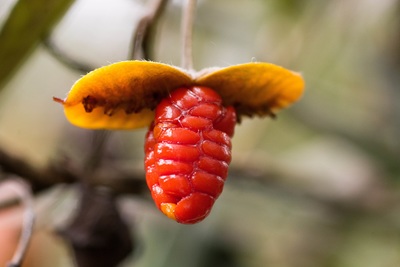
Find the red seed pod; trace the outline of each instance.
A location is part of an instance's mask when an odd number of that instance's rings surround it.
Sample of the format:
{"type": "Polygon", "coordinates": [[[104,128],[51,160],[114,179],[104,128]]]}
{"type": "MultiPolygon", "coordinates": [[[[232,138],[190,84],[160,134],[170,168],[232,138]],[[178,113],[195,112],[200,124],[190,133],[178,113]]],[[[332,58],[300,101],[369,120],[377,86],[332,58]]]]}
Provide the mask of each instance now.
{"type": "Polygon", "coordinates": [[[222,191],[231,158],[231,140],[236,122],[236,113],[233,107],[224,107],[220,96],[214,91],[206,87],[193,86],[188,88],[180,88],[174,91],[157,106],[154,120],[146,136],[145,151],[146,157],[145,161],[146,181],[156,205],[164,214],[180,223],[191,224],[201,221],[208,215],[216,199],[222,191]]]}

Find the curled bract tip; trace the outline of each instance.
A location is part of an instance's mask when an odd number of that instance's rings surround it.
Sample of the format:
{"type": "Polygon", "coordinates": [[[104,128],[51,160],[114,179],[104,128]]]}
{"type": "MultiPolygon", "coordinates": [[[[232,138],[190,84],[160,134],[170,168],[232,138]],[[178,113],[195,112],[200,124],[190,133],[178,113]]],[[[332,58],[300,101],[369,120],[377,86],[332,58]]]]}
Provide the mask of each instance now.
{"type": "Polygon", "coordinates": [[[170,65],[155,62],[143,61],[122,61],[95,70],[82,77],[72,87],[66,99],[52,98],[57,102],[63,104],[66,117],[73,124],[82,128],[97,129],[131,129],[149,126],[154,117],[154,109],[160,101],[176,88],[198,85],[206,86],[216,91],[222,98],[224,106],[235,106],[239,121],[242,116],[264,116],[273,115],[277,110],[287,107],[301,97],[304,89],[304,81],[300,74],[269,63],[249,63],[237,65],[205,72],[200,71],[196,76],[178,68],[170,65]]]}

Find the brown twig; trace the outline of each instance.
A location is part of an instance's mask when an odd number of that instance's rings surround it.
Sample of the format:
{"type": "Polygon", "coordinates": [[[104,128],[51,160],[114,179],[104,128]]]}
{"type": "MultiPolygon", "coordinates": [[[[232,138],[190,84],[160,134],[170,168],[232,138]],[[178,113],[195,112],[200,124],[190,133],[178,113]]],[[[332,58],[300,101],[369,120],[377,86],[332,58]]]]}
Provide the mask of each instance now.
{"type": "Polygon", "coordinates": [[[111,134],[111,132],[106,130],[99,130],[95,131],[92,131],[92,142],[90,152],[86,160],[86,162],[84,166],[84,171],[86,174],[90,174],[94,172],[101,164],[102,157],[104,153],[108,139],[111,134]]]}
{"type": "Polygon", "coordinates": [[[134,32],[131,47],[131,52],[128,58],[136,60],[141,59],[152,60],[151,50],[151,46],[154,36],[155,28],[160,17],[168,1],[169,0],[156,0],[150,8],[148,12],[141,18],[134,32]]]}
{"type": "MultiPolygon", "coordinates": [[[[67,172],[63,173],[59,172],[52,172],[56,169],[50,168],[46,170],[35,167],[31,164],[26,159],[15,156],[1,148],[0,149],[0,166],[2,171],[9,174],[13,174],[18,176],[26,180],[31,182],[32,188],[34,192],[40,191],[52,185],[59,183],[72,182],[75,178],[71,174],[67,172]]],[[[65,171],[65,164],[63,168],[65,171]]]]}
{"type": "Polygon", "coordinates": [[[95,66],[91,66],[88,64],[83,63],[80,61],[74,59],[63,51],[53,43],[50,38],[48,38],[43,40],[42,44],[52,56],[56,59],[61,63],[70,68],[84,74],[89,72],[96,68],[95,66]]]}
{"type": "MultiPolygon", "coordinates": [[[[87,173],[71,163],[68,159],[64,159],[53,162],[43,168],[39,168],[34,166],[24,159],[11,154],[0,148],[0,167],[6,178],[9,175],[16,175],[29,182],[35,194],[59,184],[68,184],[83,181],[87,177],[87,173]]],[[[89,183],[94,186],[107,186],[117,194],[141,194],[146,191],[146,186],[143,177],[143,172],[127,171],[121,171],[109,170],[109,168],[105,168],[90,174],[89,183]]],[[[9,204],[14,204],[17,202],[13,201],[9,204]]],[[[7,202],[4,206],[8,206],[7,202]]]]}

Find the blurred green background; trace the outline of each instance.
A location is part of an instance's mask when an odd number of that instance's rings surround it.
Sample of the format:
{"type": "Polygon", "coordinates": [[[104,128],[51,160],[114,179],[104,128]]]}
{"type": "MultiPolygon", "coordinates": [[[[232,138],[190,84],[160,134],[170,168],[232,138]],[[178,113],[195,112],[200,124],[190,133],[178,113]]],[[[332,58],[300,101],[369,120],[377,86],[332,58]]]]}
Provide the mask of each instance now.
{"type": "MultiPolygon", "coordinates": [[[[198,3],[194,34],[194,63],[196,69],[257,61],[271,62],[302,73],[306,81],[306,92],[301,101],[278,114],[278,119],[246,119],[237,127],[233,143],[233,159],[229,179],[210,216],[202,223],[190,226],[180,225],[166,218],[156,209],[149,196],[125,196],[120,199],[121,210],[140,246],[121,266],[152,267],[170,266],[179,267],[231,266],[262,267],[400,267],[400,0],[324,0],[203,0],[198,3]]],[[[73,83],[84,74],[61,60],[54,53],[61,53],[63,58],[93,68],[128,59],[132,34],[140,16],[153,1],[139,0],[96,0],[54,1],[32,0],[32,7],[21,9],[19,16],[48,16],[41,27],[39,21],[28,28],[17,28],[0,36],[0,147],[38,166],[46,166],[49,161],[62,155],[70,158],[80,165],[90,146],[91,132],[68,125],[59,104],[52,102],[52,96],[64,97],[73,83]],[[55,23],[65,9],[65,16],[55,23]]],[[[76,208],[76,187],[60,185],[38,195],[36,205],[38,214],[37,233],[32,266],[73,266],[65,245],[52,239],[51,230],[63,225],[76,208]]],[[[154,45],[154,60],[176,65],[180,64],[180,35],[181,1],[171,1],[161,19],[154,45]]],[[[107,154],[112,161],[129,170],[142,170],[144,130],[112,133],[107,146],[107,154]]],[[[0,0],[0,24],[5,25],[16,0],[0,0]]]]}

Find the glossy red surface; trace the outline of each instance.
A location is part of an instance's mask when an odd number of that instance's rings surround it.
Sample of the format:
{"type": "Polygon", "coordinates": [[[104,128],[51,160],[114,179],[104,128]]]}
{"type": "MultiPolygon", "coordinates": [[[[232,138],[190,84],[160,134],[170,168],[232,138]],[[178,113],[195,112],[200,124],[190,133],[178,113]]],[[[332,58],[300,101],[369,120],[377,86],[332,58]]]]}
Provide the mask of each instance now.
{"type": "Polygon", "coordinates": [[[146,156],[145,163],[147,184],[157,207],[169,217],[180,223],[191,224],[201,221],[209,214],[214,203],[222,191],[224,183],[228,173],[228,168],[231,158],[231,143],[230,139],[233,135],[236,122],[236,114],[234,108],[222,106],[222,101],[219,95],[211,89],[199,86],[187,88],[180,88],[174,91],[156,107],[155,118],[146,136],[145,150],[146,156]]]}

